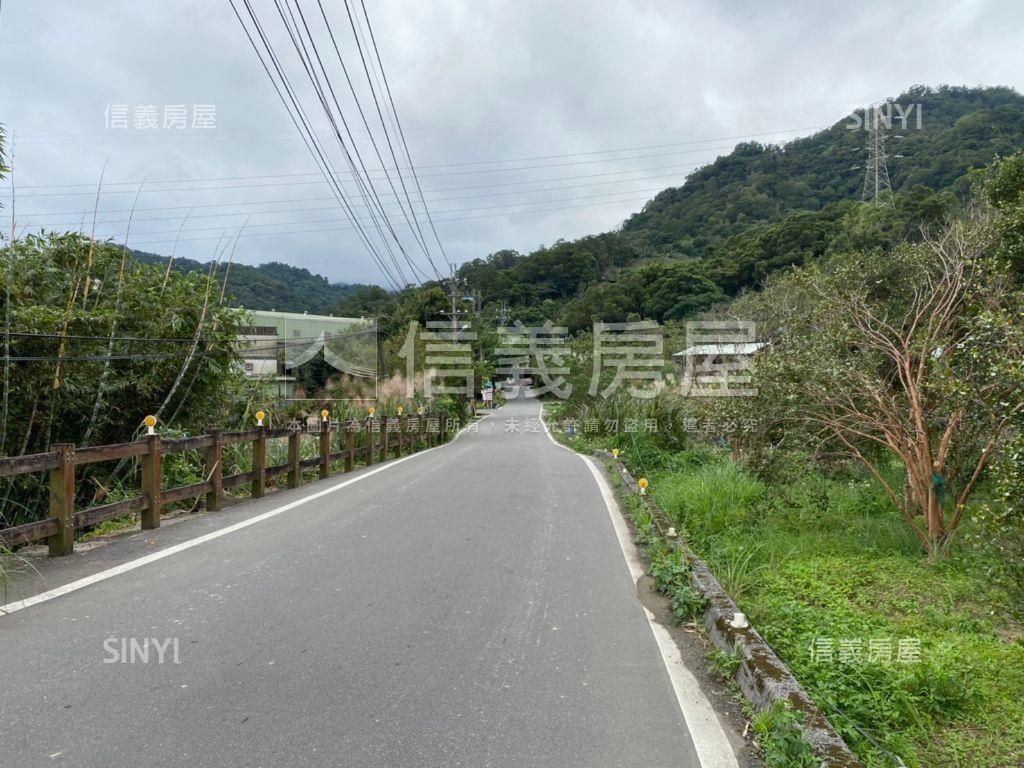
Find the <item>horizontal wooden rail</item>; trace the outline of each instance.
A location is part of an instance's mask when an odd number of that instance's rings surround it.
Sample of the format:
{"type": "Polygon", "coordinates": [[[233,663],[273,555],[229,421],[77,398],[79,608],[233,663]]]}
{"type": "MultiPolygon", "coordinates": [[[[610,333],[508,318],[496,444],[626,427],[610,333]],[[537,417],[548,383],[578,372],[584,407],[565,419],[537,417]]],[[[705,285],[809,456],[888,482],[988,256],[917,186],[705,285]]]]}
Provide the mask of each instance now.
{"type": "Polygon", "coordinates": [[[250,471],[223,477],[222,482],[222,487],[225,489],[231,489],[252,482],[253,476],[253,472],[250,471]]]}
{"type": "Polygon", "coordinates": [[[262,497],[267,481],[286,475],[288,488],[297,487],[304,471],[315,469],[322,480],[340,467],[346,472],[356,469],[356,459],[366,465],[405,455],[420,447],[432,447],[445,440],[454,423],[443,414],[414,417],[402,416],[338,422],[322,421],[318,429],[302,430],[293,423],[286,427],[263,427],[229,433],[210,426],[208,434],[163,440],[156,434],[147,435],[134,442],[77,448],[71,444],[54,444],[50,452],[0,459],[0,478],[43,472],[49,472],[50,515],[45,519],[0,530],[0,542],[11,548],[47,539],[52,556],[73,552],[75,532],[128,514],[140,513],[143,529],[159,527],[163,506],[195,498],[202,498],[208,511],[220,509],[223,492],[248,485],[253,498],[262,497]],[[141,458],[141,495],[76,511],[75,506],[77,466],[131,458],[141,458]],[[188,451],[201,451],[204,481],[163,489],[163,455],[188,451]],[[223,475],[223,446],[244,443],[251,444],[252,470],[229,475],[223,475]],[[267,467],[267,440],[288,439],[288,462],[267,467]],[[301,440],[305,437],[317,437],[317,455],[301,459],[301,440]]]}
{"type": "Polygon", "coordinates": [[[5,529],[0,532],[0,538],[10,547],[18,546],[49,537],[57,533],[58,529],[58,520],[54,518],[48,518],[44,520],[24,524],[5,529]]]}
{"type": "Polygon", "coordinates": [[[143,456],[148,453],[148,446],[145,441],[94,447],[88,447],[75,450],[75,464],[80,465],[127,458],[143,456]]]}
{"type": "Polygon", "coordinates": [[[225,432],[221,434],[221,441],[222,445],[227,445],[253,441],[261,434],[259,428],[238,432],[225,432]]]}
{"type": "Polygon", "coordinates": [[[171,503],[207,494],[212,488],[212,483],[209,481],[203,481],[167,490],[161,491],[161,501],[165,504],[171,503]]]}
{"type": "Polygon", "coordinates": [[[14,476],[42,471],[48,471],[57,467],[57,454],[52,452],[13,457],[0,458],[0,477],[14,476]]]}
{"type": "Polygon", "coordinates": [[[74,514],[74,521],[76,530],[92,526],[107,520],[125,516],[134,512],[139,512],[147,506],[147,498],[143,495],[94,507],[79,511],[74,514]]]}
{"type": "Polygon", "coordinates": [[[291,468],[291,464],[284,464],[267,467],[266,470],[266,475],[268,479],[274,477],[287,474],[291,468]]]}
{"type": "Polygon", "coordinates": [[[207,434],[200,436],[162,440],[162,449],[164,454],[177,453],[192,450],[199,450],[207,448],[211,446],[213,442],[213,438],[207,434]]]}

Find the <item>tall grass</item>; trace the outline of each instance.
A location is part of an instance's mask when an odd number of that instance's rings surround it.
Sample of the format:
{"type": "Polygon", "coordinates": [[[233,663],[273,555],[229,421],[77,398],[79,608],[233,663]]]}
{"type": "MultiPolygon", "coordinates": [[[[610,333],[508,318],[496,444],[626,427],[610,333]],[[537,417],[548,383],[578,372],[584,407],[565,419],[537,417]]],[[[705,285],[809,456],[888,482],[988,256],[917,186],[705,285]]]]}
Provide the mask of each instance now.
{"type": "Polygon", "coordinates": [[[757,478],[718,449],[703,447],[657,457],[658,469],[650,474],[652,494],[714,573],[827,714],[863,762],[872,768],[892,765],[896,754],[909,766],[958,765],[986,768],[1017,764],[1024,755],[1024,707],[1018,694],[1024,684],[1024,648],[1011,599],[967,548],[938,563],[923,556],[919,543],[883,492],[871,479],[855,476],[829,476],[796,467],[780,481],[757,478]],[[874,639],[913,639],[921,644],[920,662],[909,664],[868,661],[819,663],[808,652],[816,637],[867,644],[874,639]]]}
{"type": "Polygon", "coordinates": [[[745,472],[729,460],[710,456],[703,450],[696,454],[684,455],[682,464],[691,463],[691,466],[659,478],[656,487],[657,498],[671,519],[696,540],[710,542],[739,521],[753,515],[756,506],[766,493],[763,483],[745,472]]]}

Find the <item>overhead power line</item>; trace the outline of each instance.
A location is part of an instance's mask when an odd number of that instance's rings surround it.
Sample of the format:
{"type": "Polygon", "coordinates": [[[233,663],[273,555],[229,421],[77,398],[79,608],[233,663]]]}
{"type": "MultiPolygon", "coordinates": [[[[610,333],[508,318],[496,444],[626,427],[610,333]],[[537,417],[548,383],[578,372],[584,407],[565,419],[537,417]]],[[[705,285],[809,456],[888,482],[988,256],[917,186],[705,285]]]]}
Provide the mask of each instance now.
{"type": "MultiPolygon", "coordinates": [[[[500,197],[519,196],[579,189],[591,189],[611,184],[620,185],[624,183],[652,183],[661,179],[678,179],[678,173],[652,176],[635,179],[596,181],[583,184],[552,186],[504,191],[478,192],[472,194],[430,198],[432,203],[500,197]]],[[[211,218],[246,217],[256,215],[296,213],[332,209],[336,206],[318,207],[266,209],[256,211],[248,210],[188,215],[188,220],[211,218]]],[[[308,198],[288,198],[277,200],[232,202],[203,204],[203,209],[216,208],[273,205],[279,205],[291,203],[326,202],[333,201],[333,197],[320,196],[308,198]]],[[[79,225],[83,210],[71,211],[25,213],[24,217],[45,218],[60,216],[75,218],[65,221],[46,224],[51,227],[79,225]]],[[[190,205],[135,208],[137,212],[186,211],[194,210],[195,204],[190,205]]],[[[160,221],[182,221],[182,215],[155,217],[134,216],[135,222],[160,221]]],[[[110,209],[97,212],[99,216],[131,213],[130,209],[110,209]]],[[[97,224],[124,223],[125,219],[97,218],[97,224]]],[[[650,189],[619,189],[623,193],[646,192],[650,189]]],[[[486,184],[467,188],[472,190],[489,188],[486,184]]],[[[459,191],[466,188],[452,188],[452,191],[459,191]]],[[[664,184],[655,191],[665,189],[664,184]]],[[[532,201],[523,199],[524,204],[532,201]]]]}
{"type": "MultiPolygon", "coordinates": [[[[461,222],[491,218],[502,218],[511,216],[528,215],[575,209],[605,206],[614,204],[637,203],[646,202],[650,197],[635,197],[621,200],[611,200],[596,204],[569,205],[543,209],[511,211],[479,215],[442,218],[437,220],[448,222],[461,222]]],[[[350,231],[352,227],[327,227],[268,233],[244,233],[239,238],[279,236],[324,232],[350,231]]],[[[145,245],[150,246],[172,242],[172,239],[152,240],[145,240],[141,238],[135,241],[135,246],[145,245]]],[[[180,238],[180,242],[194,242],[220,239],[216,235],[196,238],[180,238]]]]}
{"type": "MultiPolygon", "coordinates": [[[[440,279],[441,275],[433,259],[416,217],[415,211],[410,200],[399,161],[395,155],[391,140],[382,116],[381,124],[394,167],[408,205],[408,210],[403,206],[386,161],[382,155],[359,99],[357,91],[348,70],[326,13],[321,2],[317,0],[323,21],[357,109],[374,151],[389,185],[398,203],[403,217],[412,230],[415,224],[414,236],[427,259],[436,278],[440,279]]],[[[367,72],[371,93],[378,115],[380,115],[379,102],[367,72]]],[[[364,70],[366,70],[366,63],[357,37],[357,43],[364,70]]]]}
{"type": "Polygon", "coordinates": [[[311,36],[307,36],[309,45],[302,35],[288,0],[272,0],[302,65],[303,70],[312,86],[323,111],[334,130],[333,137],[341,150],[363,201],[370,210],[372,223],[399,274],[402,274],[402,268],[398,263],[391,241],[397,246],[399,252],[414,276],[422,274],[409,256],[382,207],[379,197],[368,174],[365,164],[351,134],[347,121],[338,101],[334,88],[323,66],[322,60],[311,36]],[[347,144],[327,99],[328,90],[337,111],[337,115],[349,139],[347,144]],[[310,49],[315,56],[320,68],[320,74],[313,65],[310,49]],[[377,203],[377,211],[373,207],[373,202],[377,203]]]}
{"type": "Polygon", "coordinates": [[[251,22],[264,48],[260,47],[238,9],[235,0],[228,1],[265,72],[300,136],[342,208],[349,214],[360,239],[385,278],[395,290],[400,290],[405,281],[395,275],[378,252],[366,232],[355,220],[342,187],[312,128],[277,59],[248,0],[242,0],[251,22]],[[273,69],[267,62],[266,56],[270,59],[273,69]]]}
{"type": "MultiPolygon", "coordinates": [[[[411,154],[407,144],[392,94],[381,59],[371,23],[364,3],[360,0],[366,25],[371,39],[381,78],[384,84],[393,119],[398,132],[405,155],[406,161],[411,172],[420,197],[420,200],[436,241],[443,257],[447,264],[451,265],[435,226],[421,188],[419,180],[411,154]]],[[[348,0],[345,0],[346,9],[349,13],[350,20],[352,18],[348,0]]],[[[398,163],[396,158],[396,168],[398,163]]]]}
{"type": "MultiPolygon", "coordinates": [[[[449,168],[583,157],[624,152],[635,152],[654,149],[664,149],[717,142],[759,138],[808,131],[820,130],[826,126],[805,126],[765,132],[711,137],[684,141],[567,153],[562,153],[511,158],[428,164],[419,165],[419,169],[449,168]]],[[[270,174],[170,179],[146,179],[147,189],[151,191],[175,191],[171,190],[154,190],[155,185],[271,179],[322,176],[320,171],[270,174]]],[[[78,182],[63,184],[19,185],[19,189],[52,189],[81,187],[88,188],[90,195],[96,186],[96,182],[78,182]]],[[[142,180],[133,181],[104,182],[104,189],[114,186],[131,186],[134,191],[142,180]]],[[[732,149],[733,145],[698,148],[696,152],[732,149]]],[[[609,158],[593,160],[592,163],[609,162],[634,158],[609,158]]],[[[654,153],[637,157],[653,157],[672,156],[677,153],[654,153]]],[[[446,174],[418,174],[425,178],[446,174]]],[[[546,164],[538,167],[552,167],[546,164]]],[[[406,164],[403,169],[410,170],[406,164]]]]}
{"type": "MultiPolygon", "coordinates": [[[[626,194],[654,193],[662,191],[663,187],[649,187],[644,189],[628,190],[618,190],[590,195],[577,196],[566,198],[529,201],[513,201],[487,206],[474,206],[470,211],[490,210],[501,209],[519,205],[533,205],[555,203],[570,203],[574,201],[608,197],[626,194]]],[[[270,222],[247,225],[247,231],[259,228],[339,220],[329,218],[292,221],[270,222]]],[[[327,211],[337,211],[336,206],[318,206],[311,208],[269,212],[282,214],[327,211]]],[[[136,217],[132,220],[136,224],[148,221],[177,221],[179,217],[165,217],[142,219],[136,217]]],[[[222,231],[226,227],[222,226],[203,227],[184,230],[188,233],[208,231],[222,231]]],[[[151,232],[141,232],[143,236],[178,232],[178,228],[151,232]]],[[[458,214],[466,212],[466,208],[437,211],[441,214],[458,214]]],[[[98,224],[113,224],[126,223],[127,220],[99,221],[98,224]]],[[[200,215],[191,215],[191,219],[204,218],[200,215]]],[[[220,217],[226,214],[211,214],[211,216],[220,217]]],[[[369,220],[364,217],[360,220],[365,223],[369,220]]]]}

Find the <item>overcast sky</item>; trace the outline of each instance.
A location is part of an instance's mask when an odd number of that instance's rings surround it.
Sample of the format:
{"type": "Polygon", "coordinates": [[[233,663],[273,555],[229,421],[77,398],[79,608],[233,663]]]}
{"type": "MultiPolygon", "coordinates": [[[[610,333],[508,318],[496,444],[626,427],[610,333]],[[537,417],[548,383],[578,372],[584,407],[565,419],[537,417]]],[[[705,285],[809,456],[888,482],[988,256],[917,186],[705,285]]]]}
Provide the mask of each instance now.
{"type": "MultiPolygon", "coordinates": [[[[681,184],[687,173],[747,138],[773,142],[811,133],[870,101],[898,94],[912,84],[1007,85],[1024,91],[1024,4],[1018,0],[809,2],[532,0],[366,0],[370,21],[426,200],[448,259],[457,263],[508,248],[520,251],[614,228],[660,189],[681,184]]],[[[178,255],[207,261],[245,227],[233,257],[239,262],[285,261],[340,281],[386,283],[292,124],[227,0],[2,0],[0,19],[0,120],[15,137],[16,220],[19,234],[41,228],[90,229],[97,183],[106,165],[97,234],[123,240],[130,208],[143,180],[128,244],[167,255],[179,233],[178,255]],[[200,106],[213,107],[213,127],[192,127],[200,106]],[[128,127],[118,127],[119,105],[125,106],[128,127]],[[134,127],[153,117],[158,128],[134,127]],[[186,108],[181,129],[175,105],[186,108]]],[[[410,281],[435,274],[396,203],[405,198],[397,176],[393,195],[360,120],[315,0],[298,0],[391,225],[416,269],[393,247],[401,272],[390,262],[272,0],[251,2],[339,176],[354,210],[394,276],[410,281]]],[[[344,0],[321,0],[385,160],[391,160],[360,63],[344,0]]],[[[446,270],[409,176],[413,200],[435,267],[446,270]]],[[[10,180],[0,190],[10,216],[10,180]]]]}

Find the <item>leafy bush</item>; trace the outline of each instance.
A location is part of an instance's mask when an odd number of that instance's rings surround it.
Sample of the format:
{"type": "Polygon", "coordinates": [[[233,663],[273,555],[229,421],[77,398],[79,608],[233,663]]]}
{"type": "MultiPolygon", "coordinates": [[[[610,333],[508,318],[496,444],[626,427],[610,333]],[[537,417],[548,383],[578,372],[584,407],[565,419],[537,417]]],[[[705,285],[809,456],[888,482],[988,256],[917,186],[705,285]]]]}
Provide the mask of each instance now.
{"type": "Polygon", "coordinates": [[[803,738],[801,728],[801,718],[785,702],[776,702],[773,706],[757,714],[752,721],[754,732],[759,741],[767,768],[818,768],[820,761],[809,744],[803,738]]]}
{"type": "Polygon", "coordinates": [[[679,550],[663,547],[652,550],[650,572],[653,582],[653,588],[662,594],[669,595],[680,585],[688,584],[691,568],[679,550]]]}
{"type": "Polygon", "coordinates": [[[696,621],[702,618],[707,610],[708,604],[707,599],[687,583],[676,586],[670,591],[671,605],[675,624],[680,625],[692,621],[696,621]]]}

